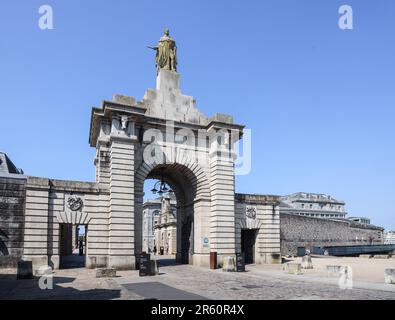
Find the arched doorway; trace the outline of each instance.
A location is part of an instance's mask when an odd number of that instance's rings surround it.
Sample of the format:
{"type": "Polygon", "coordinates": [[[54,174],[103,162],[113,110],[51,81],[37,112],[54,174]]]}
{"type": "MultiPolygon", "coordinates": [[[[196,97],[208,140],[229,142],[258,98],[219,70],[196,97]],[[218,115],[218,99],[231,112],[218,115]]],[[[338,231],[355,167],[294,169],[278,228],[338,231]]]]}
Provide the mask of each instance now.
{"type": "Polygon", "coordinates": [[[148,179],[155,179],[162,180],[170,186],[174,192],[176,203],[177,238],[176,262],[186,264],[198,264],[203,255],[208,255],[199,243],[203,233],[208,236],[209,230],[209,225],[202,223],[195,224],[196,214],[200,220],[205,214],[207,222],[209,218],[209,187],[204,188],[206,180],[204,172],[197,166],[191,169],[187,165],[176,163],[168,164],[164,163],[150,166],[144,163],[137,172],[136,177],[135,203],[136,207],[135,220],[136,218],[135,243],[136,252],[142,252],[142,233],[143,223],[142,218],[143,214],[144,182],[148,179]],[[206,200],[208,207],[202,213],[202,205],[206,200]],[[197,177],[196,173],[200,174],[197,177]]]}
{"type": "Polygon", "coordinates": [[[81,224],[63,223],[59,223],[59,242],[58,246],[59,250],[59,268],[61,269],[82,268],[86,266],[87,244],[87,225],[81,224]]]}
{"type": "Polygon", "coordinates": [[[59,269],[82,268],[86,266],[86,259],[88,255],[88,226],[92,217],[83,207],[83,196],[70,193],[65,196],[66,198],[65,202],[71,202],[70,199],[77,199],[81,200],[81,206],[77,207],[73,210],[69,208],[64,212],[57,212],[55,214],[58,226],[58,232],[57,237],[58,241],[59,269]]]}

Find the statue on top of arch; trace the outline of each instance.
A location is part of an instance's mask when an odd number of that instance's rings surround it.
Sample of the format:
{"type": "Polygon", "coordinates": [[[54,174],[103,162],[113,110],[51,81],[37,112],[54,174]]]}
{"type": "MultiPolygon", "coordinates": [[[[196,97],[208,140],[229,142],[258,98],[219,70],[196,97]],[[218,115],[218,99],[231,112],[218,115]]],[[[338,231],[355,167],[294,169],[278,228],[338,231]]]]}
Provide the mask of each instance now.
{"type": "Polygon", "coordinates": [[[164,35],[160,39],[158,45],[155,47],[147,46],[147,47],[156,51],[156,62],[157,74],[162,69],[177,72],[177,49],[176,44],[174,39],[170,37],[170,33],[169,29],[164,29],[164,35]]]}

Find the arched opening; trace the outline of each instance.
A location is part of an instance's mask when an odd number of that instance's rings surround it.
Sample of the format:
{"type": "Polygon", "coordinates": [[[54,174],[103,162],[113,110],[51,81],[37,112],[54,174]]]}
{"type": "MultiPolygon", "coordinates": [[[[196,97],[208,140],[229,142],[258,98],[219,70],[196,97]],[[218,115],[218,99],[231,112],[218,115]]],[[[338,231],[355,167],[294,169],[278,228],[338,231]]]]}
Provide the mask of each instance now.
{"type": "Polygon", "coordinates": [[[194,246],[194,210],[198,186],[196,175],[190,169],[183,165],[177,164],[162,164],[152,167],[136,184],[136,201],[137,213],[136,220],[141,219],[141,221],[136,221],[138,227],[143,231],[139,233],[136,228],[136,251],[140,252],[144,251],[148,252],[156,249],[156,254],[171,256],[175,253],[174,257],[177,263],[188,264],[193,264],[194,246]],[[163,195],[155,195],[151,194],[151,189],[157,180],[165,182],[170,187],[173,192],[163,195]],[[162,205],[154,207],[150,214],[146,199],[154,199],[162,205]],[[164,208],[166,201],[170,207],[166,211],[164,208]],[[158,207],[161,212],[158,217],[158,207]],[[172,214],[174,214],[174,219],[172,219],[172,214]],[[151,232],[148,236],[147,231],[151,232]],[[152,229],[149,228],[151,223],[152,229]]]}
{"type": "Polygon", "coordinates": [[[143,236],[142,251],[147,252],[155,256],[156,260],[160,260],[160,265],[164,265],[175,264],[177,251],[177,202],[176,197],[170,186],[166,185],[163,181],[154,179],[146,179],[144,186],[143,221],[143,236]],[[165,187],[165,192],[161,190],[162,186],[165,187]]]}
{"type": "Polygon", "coordinates": [[[59,268],[62,269],[81,268],[85,267],[86,263],[87,247],[87,230],[88,224],[59,223],[59,268]]]}

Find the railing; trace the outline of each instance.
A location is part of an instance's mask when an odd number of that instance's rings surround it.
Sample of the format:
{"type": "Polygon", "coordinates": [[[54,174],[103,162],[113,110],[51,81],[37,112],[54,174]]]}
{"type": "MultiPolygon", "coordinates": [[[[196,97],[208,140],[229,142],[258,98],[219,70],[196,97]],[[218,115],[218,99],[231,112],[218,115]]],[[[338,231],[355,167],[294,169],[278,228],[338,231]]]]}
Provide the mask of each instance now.
{"type": "MultiPolygon", "coordinates": [[[[348,246],[331,246],[317,247],[313,247],[311,251],[312,254],[334,256],[354,256],[364,254],[387,254],[395,252],[395,244],[393,245],[370,245],[348,246]]],[[[306,252],[306,248],[302,247],[298,247],[298,256],[303,256],[306,252]]]]}

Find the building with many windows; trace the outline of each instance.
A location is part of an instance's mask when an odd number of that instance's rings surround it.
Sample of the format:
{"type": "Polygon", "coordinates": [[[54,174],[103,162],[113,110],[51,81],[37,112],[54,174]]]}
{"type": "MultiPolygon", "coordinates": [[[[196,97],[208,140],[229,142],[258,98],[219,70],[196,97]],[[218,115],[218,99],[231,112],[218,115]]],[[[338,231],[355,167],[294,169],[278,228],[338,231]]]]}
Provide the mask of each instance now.
{"type": "Polygon", "coordinates": [[[154,226],[155,244],[157,250],[159,254],[163,255],[175,255],[177,252],[177,218],[176,211],[174,207],[171,203],[171,198],[168,196],[163,196],[161,199],[161,210],[160,217],[158,223],[154,226]]]}
{"type": "MultiPolygon", "coordinates": [[[[160,197],[155,199],[150,200],[146,200],[143,205],[143,251],[147,252],[151,252],[154,248],[155,244],[157,247],[158,252],[160,247],[156,244],[155,237],[155,227],[160,227],[161,223],[162,198],[160,197]]],[[[170,203],[172,211],[176,212],[176,201],[174,196],[170,199],[170,203]]]]}
{"type": "Polygon", "coordinates": [[[369,218],[363,217],[349,217],[348,219],[352,221],[354,221],[362,224],[369,225],[371,224],[371,220],[369,218]]]}
{"type": "Polygon", "coordinates": [[[299,192],[293,194],[281,197],[280,207],[281,251],[283,255],[296,255],[299,247],[310,248],[326,246],[341,246],[383,244],[383,228],[371,224],[370,219],[362,217],[346,217],[347,213],[345,206],[345,202],[338,200],[329,195],[324,194],[299,192]]]}
{"type": "Polygon", "coordinates": [[[329,195],[323,194],[300,192],[281,197],[280,210],[281,213],[286,213],[309,217],[324,218],[330,219],[331,218],[346,218],[347,213],[345,207],[345,202],[336,199],[329,195]]]}
{"type": "Polygon", "coordinates": [[[384,234],[384,243],[387,244],[395,244],[395,231],[389,231],[384,234]]]}

